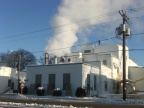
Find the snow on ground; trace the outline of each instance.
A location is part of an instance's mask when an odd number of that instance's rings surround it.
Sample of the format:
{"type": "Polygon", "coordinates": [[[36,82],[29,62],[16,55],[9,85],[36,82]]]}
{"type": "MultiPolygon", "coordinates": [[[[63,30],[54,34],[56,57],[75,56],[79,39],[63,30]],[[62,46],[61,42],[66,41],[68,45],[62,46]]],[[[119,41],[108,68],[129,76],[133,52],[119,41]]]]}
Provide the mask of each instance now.
{"type": "MultiPolygon", "coordinates": [[[[1,95],[0,97],[4,97],[20,99],[26,99],[37,100],[41,100],[43,99],[49,101],[62,101],[66,102],[70,101],[75,102],[94,102],[98,103],[113,104],[131,104],[144,105],[144,99],[138,98],[133,98],[135,96],[140,97],[144,96],[144,93],[143,95],[139,94],[134,95],[130,95],[128,96],[132,98],[130,99],[129,99],[125,101],[122,100],[122,95],[110,94],[112,95],[104,95],[100,97],[102,98],[94,97],[90,97],[80,98],[67,96],[63,97],[65,96],[58,97],[48,96],[43,96],[29,95],[13,94],[8,94],[6,95],[1,95]]],[[[34,107],[32,108],[36,107],[49,108],[79,108],[77,107],[73,107],[72,105],[68,106],[54,105],[46,105],[33,103],[31,104],[25,103],[21,103],[5,102],[0,102],[0,106],[9,106],[13,107],[11,106],[18,107],[34,107]]]]}
{"type": "Polygon", "coordinates": [[[33,108],[37,107],[40,108],[38,107],[47,108],[76,108],[78,107],[74,107],[70,105],[71,106],[67,106],[55,105],[47,105],[32,103],[33,104],[21,103],[5,102],[0,102],[0,106],[5,107],[5,106],[16,107],[26,107],[24,108],[28,107],[33,108]]]}

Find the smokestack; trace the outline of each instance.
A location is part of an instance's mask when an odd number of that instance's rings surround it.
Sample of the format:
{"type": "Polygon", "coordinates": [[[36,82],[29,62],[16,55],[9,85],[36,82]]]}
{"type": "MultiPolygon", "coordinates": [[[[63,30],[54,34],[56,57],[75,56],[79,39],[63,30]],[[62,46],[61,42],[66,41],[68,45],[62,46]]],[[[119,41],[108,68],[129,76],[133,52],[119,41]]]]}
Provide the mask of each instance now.
{"type": "Polygon", "coordinates": [[[54,64],[57,64],[57,56],[54,56],[54,64]]]}
{"type": "Polygon", "coordinates": [[[49,57],[48,53],[45,53],[45,65],[48,65],[49,63],[49,57]]]}

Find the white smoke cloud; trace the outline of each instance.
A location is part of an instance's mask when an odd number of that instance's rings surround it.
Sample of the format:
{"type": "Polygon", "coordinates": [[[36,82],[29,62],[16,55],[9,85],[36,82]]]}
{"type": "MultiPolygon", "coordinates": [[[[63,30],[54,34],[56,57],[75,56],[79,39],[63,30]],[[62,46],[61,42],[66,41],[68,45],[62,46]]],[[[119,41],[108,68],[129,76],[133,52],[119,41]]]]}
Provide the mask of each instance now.
{"type": "MultiPolygon", "coordinates": [[[[48,41],[48,43],[46,47],[45,46],[45,51],[49,53],[54,55],[61,56],[66,53],[70,53],[71,52],[71,48],[77,41],[78,43],[78,38],[77,33],[79,32],[80,28],[84,27],[88,25],[95,25],[102,21],[110,21],[115,19],[119,19],[121,18],[120,15],[115,15],[98,19],[91,19],[97,16],[103,15],[107,13],[109,13],[120,10],[129,8],[137,5],[141,5],[141,0],[124,0],[126,1],[120,0],[62,0],[62,1],[58,9],[58,12],[54,17],[52,21],[52,27],[54,27],[61,26],[54,30],[54,34],[53,35],[48,41]],[[81,22],[85,21],[83,22],[85,23],[77,23],[81,21],[81,22]],[[61,50],[56,50],[59,49],[61,50]]],[[[86,38],[83,37],[83,39],[87,39],[87,36],[85,35],[86,38]]]]}

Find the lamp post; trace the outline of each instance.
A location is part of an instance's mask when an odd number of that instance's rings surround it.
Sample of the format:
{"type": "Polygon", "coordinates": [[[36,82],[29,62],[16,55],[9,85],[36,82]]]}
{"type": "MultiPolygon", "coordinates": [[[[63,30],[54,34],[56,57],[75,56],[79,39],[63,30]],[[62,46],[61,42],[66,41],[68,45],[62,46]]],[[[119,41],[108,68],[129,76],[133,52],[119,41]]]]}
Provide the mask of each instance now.
{"type": "Polygon", "coordinates": [[[18,73],[18,79],[17,84],[18,82],[17,87],[17,95],[19,92],[19,81],[20,77],[19,79],[20,73],[20,69],[21,59],[21,55],[19,54],[18,56],[19,60],[18,73]]]}

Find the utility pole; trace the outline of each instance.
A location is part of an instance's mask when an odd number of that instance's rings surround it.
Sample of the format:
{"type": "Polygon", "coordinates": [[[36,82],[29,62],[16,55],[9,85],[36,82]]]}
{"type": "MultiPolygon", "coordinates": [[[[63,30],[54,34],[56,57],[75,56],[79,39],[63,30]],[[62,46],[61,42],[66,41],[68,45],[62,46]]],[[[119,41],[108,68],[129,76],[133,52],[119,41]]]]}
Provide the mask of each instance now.
{"type": "Polygon", "coordinates": [[[123,36],[123,100],[126,100],[127,97],[126,92],[126,21],[128,23],[127,19],[128,21],[128,19],[126,15],[126,11],[125,14],[123,11],[119,11],[119,14],[122,16],[123,20],[123,27],[121,28],[123,28],[122,32],[123,36]]]}
{"type": "Polygon", "coordinates": [[[18,80],[17,84],[18,82],[17,89],[17,95],[19,92],[19,88],[20,84],[19,86],[19,81],[20,77],[19,79],[20,75],[20,70],[21,58],[21,54],[19,54],[18,56],[19,60],[18,58],[19,62],[18,71],[18,80]]]}

